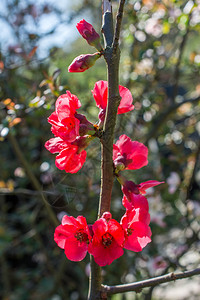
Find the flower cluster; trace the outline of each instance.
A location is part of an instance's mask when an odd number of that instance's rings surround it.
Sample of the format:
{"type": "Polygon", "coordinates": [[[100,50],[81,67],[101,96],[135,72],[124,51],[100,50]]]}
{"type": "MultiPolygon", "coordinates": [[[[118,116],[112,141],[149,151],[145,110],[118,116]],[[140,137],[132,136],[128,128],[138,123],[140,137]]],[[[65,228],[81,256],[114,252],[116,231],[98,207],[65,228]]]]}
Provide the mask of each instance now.
{"type": "MultiPolygon", "coordinates": [[[[81,107],[81,103],[78,98],[69,91],[66,91],[66,94],[61,95],[57,100],[55,106],[55,110],[48,119],[48,122],[52,125],[51,130],[55,137],[46,142],[45,145],[46,149],[53,153],[59,153],[56,157],[55,164],[60,170],[64,170],[68,173],[75,173],[79,171],[85,162],[87,154],[85,150],[90,143],[96,136],[97,127],[90,123],[84,115],[77,113],[77,110],[81,107]]],[[[108,86],[107,81],[97,81],[92,92],[92,93],[97,106],[100,110],[99,117],[99,124],[104,120],[107,102],[108,86]]],[[[130,91],[125,87],[119,86],[121,98],[120,107],[119,105],[118,113],[124,113],[134,109],[132,96],[130,91]]]]}
{"type": "Polygon", "coordinates": [[[66,91],[66,94],[60,96],[56,101],[55,110],[48,119],[48,122],[52,125],[51,130],[55,137],[46,142],[45,145],[46,149],[53,153],[59,153],[56,157],[55,163],[58,168],[65,171],[70,173],[74,173],[78,172],[83,165],[86,159],[86,152],[84,149],[88,146],[92,139],[92,138],[88,133],[95,131],[93,124],[88,121],[85,116],[77,113],[77,111],[81,106],[79,99],[74,95],[69,92],[71,91],[66,91]]]}
{"type": "Polygon", "coordinates": [[[87,251],[94,256],[94,260],[98,265],[103,266],[111,264],[116,259],[123,255],[123,248],[137,252],[142,250],[150,241],[151,231],[149,226],[149,220],[150,220],[148,212],[141,208],[137,208],[127,212],[122,218],[120,223],[113,219],[111,213],[105,212],[100,219],[99,219],[92,225],[87,225],[86,220],[83,216],[79,216],[75,219],[74,217],[65,215],[62,220],[62,224],[57,227],[55,231],[54,238],[55,241],[60,248],[64,249],[67,258],[73,261],[81,261],[86,256],[87,251]]]}
{"type": "MultiPolygon", "coordinates": [[[[121,185],[123,194],[122,203],[126,211],[119,222],[113,219],[110,212],[106,212],[92,225],[87,225],[86,219],[82,216],[74,217],[65,215],[62,220],[62,224],[57,227],[53,238],[60,248],[64,249],[67,258],[73,261],[78,261],[83,260],[88,251],[93,256],[96,263],[101,266],[109,265],[116,259],[123,255],[125,249],[137,252],[141,251],[151,240],[151,231],[149,226],[150,220],[148,200],[145,196],[147,188],[153,187],[162,183],[155,180],[146,181],[139,184],[128,180],[120,174],[125,170],[138,170],[148,164],[148,150],[146,146],[137,141],[133,141],[125,135],[121,135],[118,140],[113,146],[113,161],[114,173],[121,185]]],[[[88,121],[86,117],[78,112],[81,106],[79,99],[68,91],[57,99],[55,106],[55,110],[47,120],[51,125],[51,130],[55,137],[46,142],[45,147],[52,153],[59,153],[56,157],[55,164],[59,169],[64,170],[68,173],[76,173],[81,169],[86,159],[86,148],[94,138],[99,137],[98,131],[102,130],[106,114],[108,95],[108,83],[101,80],[95,83],[92,94],[99,110],[99,119],[96,126],[88,121]]],[[[76,25],[79,32],[89,45],[94,46],[99,52],[92,54],[81,55],[75,59],[69,67],[69,72],[82,72],[90,68],[103,53],[102,47],[100,43],[100,37],[94,29],[92,25],[83,20],[76,25]]],[[[133,100],[131,93],[126,87],[119,86],[119,92],[121,99],[118,109],[118,114],[126,113],[134,109],[133,100]]]]}

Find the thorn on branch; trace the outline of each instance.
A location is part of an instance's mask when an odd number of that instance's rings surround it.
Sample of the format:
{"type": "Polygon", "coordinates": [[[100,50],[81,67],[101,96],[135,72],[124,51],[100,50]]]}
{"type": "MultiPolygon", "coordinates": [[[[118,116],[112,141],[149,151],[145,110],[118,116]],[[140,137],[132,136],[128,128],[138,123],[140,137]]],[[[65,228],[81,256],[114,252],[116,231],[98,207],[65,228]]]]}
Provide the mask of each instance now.
{"type": "Polygon", "coordinates": [[[173,273],[171,273],[171,277],[174,281],[174,283],[176,279],[177,279],[175,274],[173,273]]]}

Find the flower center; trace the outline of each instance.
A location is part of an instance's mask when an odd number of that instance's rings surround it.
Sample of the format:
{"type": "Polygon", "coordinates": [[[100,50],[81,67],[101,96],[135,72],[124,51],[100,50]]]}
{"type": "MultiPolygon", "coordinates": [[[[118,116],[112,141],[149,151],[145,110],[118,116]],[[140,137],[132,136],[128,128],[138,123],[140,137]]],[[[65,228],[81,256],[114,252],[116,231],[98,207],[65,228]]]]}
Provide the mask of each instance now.
{"type": "Polygon", "coordinates": [[[113,238],[111,234],[109,233],[105,233],[102,237],[102,242],[104,246],[104,248],[109,247],[112,243],[113,238]]]}
{"type": "Polygon", "coordinates": [[[132,235],[132,234],[134,230],[135,229],[129,228],[127,230],[127,234],[128,236],[132,235]]]}
{"type": "Polygon", "coordinates": [[[88,239],[88,235],[82,230],[84,229],[81,229],[77,231],[76,232],[74,235],[74,236],[78,241],[83,242],[84,241],[85,243],[88,239]]]}
{"type": "Polygon", "coordinates": [[[66,127],[67,130],[72,130],[75,126],[75,120],[74,119],[70,117],[66,117],[66,118],[62,120],[62,124],[66,127]]]}

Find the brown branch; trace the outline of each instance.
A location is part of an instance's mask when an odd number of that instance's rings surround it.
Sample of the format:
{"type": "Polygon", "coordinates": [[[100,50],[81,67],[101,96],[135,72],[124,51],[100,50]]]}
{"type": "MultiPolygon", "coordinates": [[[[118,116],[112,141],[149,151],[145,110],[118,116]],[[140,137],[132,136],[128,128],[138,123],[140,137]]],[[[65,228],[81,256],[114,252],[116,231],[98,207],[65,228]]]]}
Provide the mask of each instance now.
{"type": "Polygon", "coordinates": [[[199,275],[200,273],[200,268],[196,268],[196,269],[189,271],[181,272],[174,274],[175,273],[170,273],[165,275],[149,279],[146,280],[133,283],[120,285],[112,286],[103,286],[102,288],[102,292],[106,293],[109,295],[114,294],[127,292],[131,291],[140,292],[142,288],[155,286],[160,284],[169,282],[185,278],[187,278],[191,277],[195,275],[199,275]]]}
{"type": "MultiPolygon", "coordinates": [[[[120,13],[116,22],[116,30],[115,34],[116,38],[115,45],[115,49],[112,47],[114,34],[113,29],[113,21],[111,1],[109,0],[103,0],[102,4],[103,10],[103,19],[102,32],[104,36],[105,46],[104,57],[107,65],[108,89],[108,101],[103,129],[103,134],[101,138],[101,187],[98,214],[98,219],[106,211],[110,211],[111,196],[114,178],[113,169],[113,150],[114,132],[118,107],[121,99],[119,92],[119,67],[120,53],[118,45],[118,41],[122,18],[123,6],[124,0],[120,1],[121,8],[119,9],[120,13]]],[[[88,300],[94,300],[107,299],[106,296],[101,294],[101,268],[94,261],[92,256],[90,260],[91,269],[89,291],[88,300]]]]}
{"type": "MultiPolygon", "coordinates": [[[[120,53],[118,45],[118,42],[122,19],[123,12],[123,8],[125,0],[121,0],[120,3],[116,23],[115,38],[114,43],[112,48],[113,34],[113,30],[110,31],[110,27],[113,28],[112,13],[112,7],[102,13],[107,16],[103,18],[103,22],[102,31],[104,36],[105,44],[105,48],[104,57],[107,64],[108,76],[108,101],[105,120],[103,129],[104,133],[101,139],[102,145],[102,162],[101,169],[102,167],[101,184],[101,189],[99,205],[99,209],[98,218],[106,211],[110,211],[110,206],[112,189],[114,177],[113,174],[113,161],[112,156],[113,150],[114,130],[116,122],[117,110],[120,103],[121,98],[119,94],[119,67],[120,53]],[[112,32],[112,36],[111,37],[110,32],[112,32]]],[[[103,3],[103,7],[106,7],[111,4],[111,1],[105,0],[103,3]],[[108,3],[104,6],[104,2],[108,3]]]]}

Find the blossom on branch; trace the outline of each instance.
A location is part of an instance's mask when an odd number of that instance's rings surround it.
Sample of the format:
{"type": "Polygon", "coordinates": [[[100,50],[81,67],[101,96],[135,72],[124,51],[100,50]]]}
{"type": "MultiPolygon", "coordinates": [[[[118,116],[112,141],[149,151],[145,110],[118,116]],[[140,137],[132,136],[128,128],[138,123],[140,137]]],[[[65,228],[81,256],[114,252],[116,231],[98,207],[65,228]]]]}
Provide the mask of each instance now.
{"type": "MultiPolygon", "coordinates": [[[[96,102],[97,107],[100,108],[99,118],[102,122],[104,120],[105,116],[108,98],[108,83],[109,82],[100,80],[101,81],[96,82],[93,90],[92,91],[93,96],[96,102]]],[[[131,93],[127,88],[120,85],[119,86],[119,91],[121,98],[120,104],[118,108],[118,114],[120,114],[128,112],[134,109],[134,105],[132,104],[133,100],[131,93]]]]}
{"type": "Polygon", "coordinates": [[[132,210],[134,208],[142,208],[144,210],[148,211],[149,209],[148,201],[147,200],[145,196],[138,194],[140,195],[130,194],[128,198],[127,195],[124,194],[123,198],[122,199],[122,203],[124,207],[128,210],[132,210]]]}
{"type": "Polygon", "coordinates": [[[143,144],[136,141],[131,141],[131,139],[125,135],[121,135],[118,141],[113,146],[113,158],[114,164],[116,168],[116,171],[118,171],[126,169],[132,170],[139,169],[148,164],[147,155],[148,157],[148,148],[144,145],[143,144]]]}
{"type": "Polygon", "coordinates": [[[148,212],[139,208],[135,209],[134,209],[126,211],[126,212],[122,218],[120,223],[125,233],[125,239],[124,248],[132,251],[137,252],[142,251],[143,248],[151,241],[150,236],[151,238],[151,231],[149,225],[148,227],[149,221],[149,219],[148,212]]]}
{"type": "Polygon", "coordinates": [[[119,180],[121,181],[122,187],[122,191],[124,195],[122,201],[123,205],[128,209],[136,208],[137,206],[140,202],[144,204],[142,204],[143,209],[145,207],[148,211],[148,204],[147,199],[142,195],[146,194],[146,189],[163,183],[165,182],[161,182],[153,180],[148,181],[138,184],[136,184],[132,181],[124,180],[124,183],[123,181],[123,177],[119,176],[119,180]]]}
{"type": "Polygon", "coordinates": [[[80,122],[76,117],[76,110],[80,108],[81,104],[78,98],[74,95],[69,92],[71,91],[66,91],[66,94],[59,96],[56,102],[55,107],[55,112],[52,113],[48,119],[48,122],[52,125],[51,130],[54,135],[63,139],[69,142],[70,142],[74,141],[79,134],[79,126],[80,122]]]}
{"type": "Polygon", "coordinates": [[[65,215],[62,220],[62,225],[60,225],[55,229],[54,238],[55,241],[59,247],[65,250],[66,257],[70,260],[75,261],[81,261],[86,256],[88,248],[88,245],[91,238],[90,232],[86,220],[83,216],[79,216],[75,219],[74,217],[65,215]]]}
{"type": "Polygon", "coordinates": [[[146,194],[146,190],[152,187],[159,185],[166,182],[163,181],[161,182],[154,180],[148,180],[150,181],[143,182],[137,185],[140,193],[142,194],[146,194]]]}
{"type": "Polygon", "coordinates": [[[88,252],[93,255],[96,263],[101,266],[109,265],[116,259],[123,255],[123,249],[122,249],[124,241],[124,232],[121,226],[115,219],[111,219],[111,213],[104,213],[104,215],[94,223],[92,227],[93,233],[92,241],[90,243],[88,247],[88,252]]]}
{"type": "Polygon", "coordinates": [[[68,68],[68,72],[83,72],[85,71],[94,65],[97,59],[99,59],[101,55],[100,53],[95,53],[93,54],[83,54],[75,58],[72,62],[68,68]]]}
{"type": "Polygon", "coordinates": [[[100,37],[98,33],[97,33],[92,25],[83,19],[77,23],[76,28],[77,28],[79,32],[82,36],[87,41],[89,45],[94,46],[97,50],[101,51],[102,49],[102,47],[100,43],[100,37]]]}
{"type": "Polygon", "coordinates": [[[61,170],[65,170],[65,172],[70,173],[77,173],[82,167],[85,162],[87,154],[85,150],[81,150],[81,149],[78,145],[74,145],[70,143],[66,143],[66,142],[59,138],[53,138],[48,141],[45,144],[46,149],[52,153],[59,153],[56,157],[55,163],[56,167],[60,169],[61,170]]]}
{"type": "Polygon", "coordinates": [[[87,120],[85,116],[76,112],[81,106],[79,99],[74,95],[69,92],[71,91],[66,91],[66,94],[61,95],[57,100],[55,106],[55,110],[48,119],[48,122],[52,125],[51,130],[55,137],[47,141],[45,144],[46,149],[52,153],[59,153],[56,157],[55,164],[59,169],[64,170],[68,173],[75,173],[79,171],[82,167],[86,159],[87,154],[84,149],[88,146],[90,142],[94,137],[89,135],[95,133],[95,129],[93,124],[87,120]]]}
{"type": "Polygon", "coordinates": [[[79,152],[79,147],[75,145],[70,144],[60,152],[56,157],[55,163],[56,167],[60,169],[61,170],[65,170],[66,173],[77,173],[82,167],[85,162],[87,154],[85,150],[81,150],[83,151],[79,152]]]}
{"type": "Polygon", "coordinates": [[[55,137],[57,138],[52,138],[45,143],[45,148],[53,154],[55,153],[59,153],[64,149],[69,146],[70,143],[67,142],[59,137],[55,137]]]}

